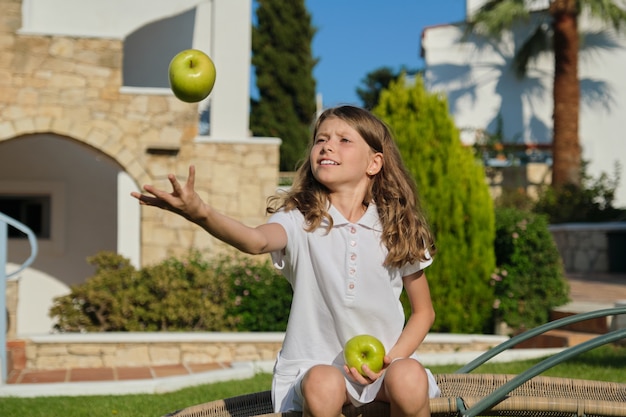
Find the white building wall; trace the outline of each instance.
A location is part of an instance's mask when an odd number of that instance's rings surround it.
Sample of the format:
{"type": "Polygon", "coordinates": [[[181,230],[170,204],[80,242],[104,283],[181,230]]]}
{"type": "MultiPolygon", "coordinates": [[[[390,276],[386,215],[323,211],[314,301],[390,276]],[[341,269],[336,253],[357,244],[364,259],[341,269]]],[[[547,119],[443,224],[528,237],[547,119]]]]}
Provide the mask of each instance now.
{"type": "MultiPolygon", "coordinates": [[[[70,288],[65,284],[54,277],[36,269],[32,268],[27,268],[17,275],[18,284],[18,307],[16,316],[17,322],[16,334],[20,337],[33,334],[44,334],[52,332],[55,322],[49,315],[50,310],[54,304],[54,298],[64,296],[70,292],[70,288]]],[[[8,271],[15,270],[20,266],[15,264],[8,264],[8,271]]]]}
{"type": "MultiPolygon", "coordinates": [[[[211,106],[210,121],[211,128],[210,136],[218,140],[239,139],[249,138],[249,97],[251,30],[251,0],[42,0],[23,0],[23,26],[19,33],[119,39],[123,39],[133,32],[146,25],[196,8],[193,40],[191,47],[202,50],[212,58],[216,66],[217,78],[214,90],[200,107],[211,106]]],[[[154,94],[172,94],[168,88],[152,89],[154,94]]]]}
{"type": "Polygon", "coordinates": [[[43,34],[51,34],[67,36],[122,39],[135,30],[144,25],[168,17],[173,16],[210,0],[62,0],[23,0],[22,14],[23,22],[22,33],[43,34]]]}
{"type": "MultiPolygon", "coordinates": [[[[524,80],[517,79],[511,68],[515,40],[519,43],[523,34],[511,34],[498,44],[475,38],[463,39],[463,28],[460,24],[427,28],[423,34],[422,45],[426,69],[425,80],[428,90],[444,92],[448,98],[451,112],[458,127],[463,130],[484,129],[494,134],[499,113],[502,117],[504,138],[510,143],[550,144],[552,139],[552,111],[553,57],[546,54],[533,64],[524,80]]],[[[626,112],[626,79],[623,75],[626,64],[626,34],[611,33],[609,39],[596,36],[587,37],[585,49],[580,52],[579,75],[581,86],[580,124],[579,131],[584,160],[589,161],[588,172],[595,178],[604,172],[613,177],[615,164],[620,164],[626,170],[626,140],[623,134],[623,116],[626,112]]],[[[616,206],[626,206],[626,176],[622,175],[617,193],[616,206]]],[[[581,32],[597,30],[588,20],[584,19],[580,23],[581,32]]],[[[476,10],[476,1],[468,0],[468,10],[476,10]]]]}
{"type": "Polygon", "coordinates": [[[211,136],[217,139],[240,139],[249,137],[250,76],[251,40],[251,11],[250,0],[213,0],[215,4],[215,12],[210,26],[215,28],[211,48],[216,66],[217,78],[212,96],[211,111],[211,136]]]}

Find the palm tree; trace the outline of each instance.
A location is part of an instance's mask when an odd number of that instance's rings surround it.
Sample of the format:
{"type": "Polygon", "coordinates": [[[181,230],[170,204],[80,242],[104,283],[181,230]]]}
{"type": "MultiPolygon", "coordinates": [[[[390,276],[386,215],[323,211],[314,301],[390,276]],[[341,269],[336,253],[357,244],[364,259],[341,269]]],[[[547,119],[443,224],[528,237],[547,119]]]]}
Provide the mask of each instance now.
{"type": "Polygon", "coordinates": [[[581,186],[582,167],[581,148],[579,138],[579,119],[580,85],[578,74],[579,33],[578,21],[583,11],[591,17],[599,20],[604,25],[619,31],[626,22],[626,11],[619,6],[620,0],[546,0],[542,3],[550,6],[539,11],[533,11],[532,5],[540,2],[525,0],[487,0],[472,17],[468,27],[470,33],[485,34],[496,39],[519,24],[527,25],[529,35],[515,54],[512,63],[519,77],[525,76],[528,63],[541,52],[552,51],[554,55],[553,108],[553,134],[552,151],[553,155],[552,182],[554,188],[569,185],[581,186]],[[544,15],[545,19],[536,18],[544,15]]]}

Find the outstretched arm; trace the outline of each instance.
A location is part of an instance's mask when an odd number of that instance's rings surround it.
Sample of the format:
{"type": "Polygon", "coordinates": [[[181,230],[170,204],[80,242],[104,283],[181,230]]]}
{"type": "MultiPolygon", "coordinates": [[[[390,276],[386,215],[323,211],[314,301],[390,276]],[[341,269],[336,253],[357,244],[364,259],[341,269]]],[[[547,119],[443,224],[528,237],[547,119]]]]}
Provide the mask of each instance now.
{"type": "Polygon", "coordinates": [[[145,194],[132,191],[131,195],[139,200],[140,204],[152,206],[173,212],[200,226],[213,236],[245,253],[258,254],[279,250],[284,248],[287,242],[287,238],[284,229],[277,223],[264,224],[257,227],[249,227],[238,221],[216,211],[202,200],[195,190],[195,168],[192,164],[189,169],[189,175],[185,184],[181,185],[173,174],[167,175],[172,187],[171,193],[158,189],[150,185],[144,186],[145,194]]]}

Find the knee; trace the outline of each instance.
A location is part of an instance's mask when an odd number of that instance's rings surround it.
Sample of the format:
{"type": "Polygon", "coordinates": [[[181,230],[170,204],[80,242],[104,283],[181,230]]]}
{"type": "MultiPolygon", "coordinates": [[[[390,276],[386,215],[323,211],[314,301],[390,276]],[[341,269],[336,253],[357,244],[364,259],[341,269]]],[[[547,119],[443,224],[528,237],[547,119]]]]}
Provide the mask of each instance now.
{"type": "Polygon", "coordinates": [[[428,379],[425,368],[417,361],[413,359],[408,358],[398,360],[392,363],[387,370],[385,374],[385,386],[387,393],[390,398],[399,397],[403,397],[406,393],[410,393],[414,396],[428,396],[428,379]]]}
{"type": "Polygon", "coordinates": [[[336,367],[325,365],[317,365],[308,370],[302,380],[301,387],[303,393],[320,389],[324,389],[325,387],[329,387],[333,388],[338,387],[345,388],[344,378],[342,373],[336,367]]]}
{"type": "Polygon", "coordinates": [[[313,367],[307,371],[301,382],[301,391],[305,408],[309,415],[314,415],[319,414],[325,409],[341,410],[341,408],[346,401],[346,390],[344,377],[340,370],[332,366],[323,365],[319,365],[313,367]]]}

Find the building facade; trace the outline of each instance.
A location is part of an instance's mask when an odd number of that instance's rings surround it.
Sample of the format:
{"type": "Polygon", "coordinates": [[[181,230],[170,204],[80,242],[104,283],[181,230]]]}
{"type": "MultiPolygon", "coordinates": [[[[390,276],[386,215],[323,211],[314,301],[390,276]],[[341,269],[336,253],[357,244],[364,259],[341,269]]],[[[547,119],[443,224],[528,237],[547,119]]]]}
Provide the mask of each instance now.
{"type": "MultiPolygon", "coordinates": [[[[425,28],[422,38],[422,49],[425,62],[425,81],[429,90],[444,92],[448,98],[450,111],[466,142],[471,143],[483,132],[500,135],[504,142],[518,145],[533,152],[550,146],[552,139],[552,118],[553,110],[552,87],[554,66],[552,53],[541,55],[531,64],[525,77],[519,80],[510,67],[514,54],[528,34],[523,26],[505,35],[498,41],[465,34],[465,21],[425,28]]],[[[605,26],[582,15],[579,22],[579,30],[584,35],[579,56],[579,74],[581,93],[579,134],[584,160],[588,162],[588,174],[595,178],[605,173],[614,178],[616,166],[622,167],[622,176],[617,190],[616,207],[626,206],[626,179],[623,174],[626,163],[626,142],[621,128],[623,115],[626,110],[626,78],[622,75],[626,64],[626,34],[605,30],[605,26]]],[[[546,17],[548,0],[535,0],[527,3],[535,12],[535,20],[546,17]]],[[[477,9],[484,0],[466,0],[467,20],[477,9]]],[[[529,160],[538,159],[538,155],[529,154],[529,160]]]]}
{"type": "MultiPolygon", "coordinates": [[[[54,297],[68,291],[69,286],[83,282],[94,273],[86,259],[103,250],[121,253],[137,267],[156,263],[170,256],[186,254],[192,247],[211,255],[226,248],[199,228],[172,214],[140,205],[128,194],[147,184],[169,189],[167,174],[174,173],[184,180],[191,164],[197,167],[196,187],[203,198],[219,210],[247,223],[258,224],[265,220],[265,199],[277,189],[279,138],[251,138],[249,132],[249,110],[251,1],[243,0],[0,0],[0,206],[34,229],[38,236],[39,253],[33,265],[17,278],[17,320],[10,332],[20,334],[50,331],[52,323],[46,315],[54,297]],[[211,95],[199,104],[179,102],[169,90],[167,75],[168,62],[180,49],[199,48],[213,57],[217,70],[217,82],[211,95]]],[[[30,254],[26,239],[10,234],[8,245],[8,262],[19,265],[30,254]]]]}

